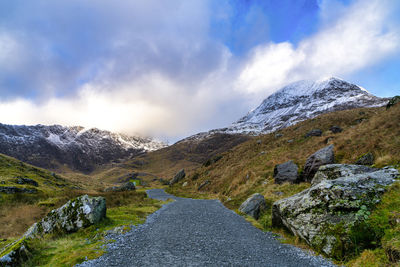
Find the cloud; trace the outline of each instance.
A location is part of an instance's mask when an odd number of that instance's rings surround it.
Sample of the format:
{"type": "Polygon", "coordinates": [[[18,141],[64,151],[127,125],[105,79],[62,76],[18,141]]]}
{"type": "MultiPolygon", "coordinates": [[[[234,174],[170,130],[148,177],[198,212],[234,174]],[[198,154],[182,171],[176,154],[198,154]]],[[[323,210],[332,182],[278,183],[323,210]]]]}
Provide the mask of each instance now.
{"type": "Polygon", "coordinates": [[[315,79],[332,75],[338,76],[347,75],[378,62],[397,52],[400,47],[400,34],[397,25],[390,25],[387,19],[392,1],[358,1],[344,10],[340,10],[340,15],[333,22],[327,6],[331,6],[333,1],[322,1],[321,5],[323,18],[326,19],[324,26],[318,33],[303,40],[295,47],[290,43],[271,43],[255,48],[245,65],[236,85],[237,90],[244,90],[250,93],[269,92],[269,94],[280,87],[290,82],[303,79],[315,79]]]}

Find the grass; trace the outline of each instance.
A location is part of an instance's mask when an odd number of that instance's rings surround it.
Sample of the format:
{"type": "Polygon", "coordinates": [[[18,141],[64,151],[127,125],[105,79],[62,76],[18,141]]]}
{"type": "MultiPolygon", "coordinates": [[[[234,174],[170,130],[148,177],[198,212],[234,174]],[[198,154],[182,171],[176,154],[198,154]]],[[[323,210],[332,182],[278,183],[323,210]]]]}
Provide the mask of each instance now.
{"type": "Polygon", "coordinates": [[[148,215],[154,212],[162,206],[163,202],[147,198],[145,193],[141,192],[121,192],[123,193],[106,194],[105,196],[110,207],[107,210],[107,218],[102,221],[98,224],[82,229],[75,233],[60,236],[54,235],[46,235],[40,239],[28,241],[28,245],[32,250],[32,257],[29,261],[24,263],[24,266],[72,266],[87,260],[93,259],[98,257],[105,253],[105,249],[104,245],[108,242],[105,238],[106,231],[122,226],[126,232],[133,225],[143,223],[148,215]]]}

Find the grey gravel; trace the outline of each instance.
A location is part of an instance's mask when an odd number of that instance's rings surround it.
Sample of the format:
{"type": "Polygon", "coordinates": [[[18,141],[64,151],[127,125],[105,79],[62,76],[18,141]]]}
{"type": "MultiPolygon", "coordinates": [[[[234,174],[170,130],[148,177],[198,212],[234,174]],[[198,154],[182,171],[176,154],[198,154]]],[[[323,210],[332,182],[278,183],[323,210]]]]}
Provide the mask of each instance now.
{"type": "Polygon", "coordinates": [[[217,200],[200,200],[180,198],[169,195],[160,189],[147,190],[149,197],[164,200],[172,197],[175,201],[165,205],[160,209],[148,217],[145,223],[122,235],[111,235],[107,237],[117,240],[107,246],[107,253],[97,259],[85,262],[78,266],[297,266],[334,266],[330,261],[290,245],[280,243],[272,233],[261,231],[253,226],[242,217],[225,207],[217,200]]]}

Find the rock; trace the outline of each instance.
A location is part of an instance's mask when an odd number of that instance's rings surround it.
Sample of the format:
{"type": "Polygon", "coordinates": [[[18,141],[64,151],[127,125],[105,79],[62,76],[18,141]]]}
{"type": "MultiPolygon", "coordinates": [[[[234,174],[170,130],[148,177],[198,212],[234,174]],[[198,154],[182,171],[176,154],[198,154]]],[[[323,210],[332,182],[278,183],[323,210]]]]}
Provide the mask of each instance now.
{"type": "Polygon", "coordinates": [[[262,144],[262,140],[257,140],[257,144],[260,144],[258,145],[262,144]]]}
{"type": "Polygon", "coordinates": [[[273,204],[272,213],[272,223],[274,227],[285,227],[297,236],[304,240],[316,250],[336,259],[342,259],[346,252],[354,251],[354,244],[351,238],[351,232],[363,222],[368,216],[376,204],[380,202],[380,198],[390,184],[391,185],[399,176],[399,172],[395,169],[382,169],[373,172],[358,174],[346,177],[342,177],[332,180],[325,180],[293,196],[278,201],[273,204]]]}
{"type": "Polygon", "coordinates": [[[26,237],[34,237],[46,233],[58,233],[62,232],[66,233],[75,232],[81,228],[84,228],[99,222],[106,216],[106,200],[102,197],[89,197],[88,195],[84,195],[69,201],[61,207],[51,211],[39,222],[34,224],[24,235],[26,237]]]}
{"type": "Polygon", "coordinates": [[[184,182],[182,185],[182,187],[186,187],[188,184],[188,182],[184,182]]]}
{"type": "Polygon", "coordinates": [[[258,193],[255,193],[244,202],[243,202],[239,208],[239,211],[246,214],[251,216],[256,219],[258,219],[261,211],[265,208],[266,203],[265,202],[264,196],[258,193]]]}
{"type": "Polygon", "coordinates": [[[28,178],[18,177],[18,180],[17,178],[16,183],[21,185],[26,184],[32,185],[36,187],[38,186],[38,183],[37,182],[33,180],[28,178]]]}
{"type": "Polygon", "coordinates": [[[332,126],[330,129],[331,132],[337,134],[335,133],[339,133],[343,131],[343,129],[338,126],[332,126]]]}
{"type": "Polygon", "coordinates": [[[280,133],[276,133],[275,136],[275,138],[279,138],[283,136],[284,135],[280,133]]]}
{"type": "Polygon", "coordinates": [[[265,155],[267,153],[265,151],[261,151],[260,154],[261,155],[265,155]]]}
{"type": "Polygon", "coordinates": [[[400,96],[393,96],[395,97],[391,98],[386,106],[386,109],[388,109],[397,104],[398,103],[400,103],[400,96]]]}
{"type": "Polygon", "coordinates": [[[207,167],[217,162],[224,157],[220,155],[217,155],[207,160],[203,165],[203,166],[207,167]]]}
{"type": "Polygon", "coordinates": [[[323,148],[319,150],[307,158],[304,168],[303,175],[303,179],[306,181],[311,181],[320,166],[334,163],[334,153],[333,148],[334,148],[333,144],[323,148]]]}
{"type": "Polygon", "coordinates": [[[103,191],[107,192],[119,192],[128,191],[132,191],[136,189],[135,184],[131,182],[128,182],[120,186],[116,186],[108,188],[103,191]]]}
{"type": "Polygon", "coordinates": [[[7,182],[3,181],[0,181],[0,184],[5,184],[7,182]]]}
{"type": "Polygon", "coordinates": [[[294,141],[295,140],[291,139],[286,142],[290,143],[293,143],[294,141]]]}
{"type": "Polygon", "coordinates": [[[169,181],[161,178],[159,180],[162,185],[168,185],[171,183],[169,181]]]}
{"type": "Polygon", "coordinates": [[[186,175],[184,169],[181,169],[174,177],[170,182],[169,184],[172,185],[180,181],[185,178],[186,175]]]}
{"type": "Polygon", "coordinates": [[[26,261],[31,253],[29,252],[29,248],[25,239],[26,238],[22,238],[15,242],[11,245],[5,248],[5,250],[0,252],[0,266],[21,266],[24,261],[26,261]]]}
{"type": "Polygon", "coordinates": [[[210,183],[210,181],[208,180],[206,180],[201,184],[200,185],[198,188],[198,192],[199,191],[204,187],[210,183]]]}
{"type": "Polygon", "coordinates": [[[370,153],[367,153],[361,156],[355,163],[355,164],[364,165],[373,165],[375,159],[373,154],[369,152],[370,153]]]}
{"type": "Polygon", "coordinates": [[[33,188],[22,188],[11,186],[0,186],[0,193],[12,194],[21,193],[34,194],[38,192],[38,190],[33,188]]]}
{"type": "Polygon", "coordinates": [[[311,182],[312,185],[319,183],[324,180],[333,180],[342,177],[349,177],[358,174],[373,172],[378,170],[379,169],[371,168],[361,165],[339,164],[329,164],[319,167],[319,168],[311,182]]]}
{"type": "Polygon", "coordinates": [[[323,130],[317,129],[312,129],[312,130],[308,132],[305,136],[307,139],[307,137],[316,136],[321,136],[323,132],[321,131],[323,130]]]}
{"type": "Polygon", "coordinates": [[[294,183],[298,182],[298,167],[292,160],[275,166],[274,171],[274,179],[276,184],[280,184],[286,182],[294,183]]]}

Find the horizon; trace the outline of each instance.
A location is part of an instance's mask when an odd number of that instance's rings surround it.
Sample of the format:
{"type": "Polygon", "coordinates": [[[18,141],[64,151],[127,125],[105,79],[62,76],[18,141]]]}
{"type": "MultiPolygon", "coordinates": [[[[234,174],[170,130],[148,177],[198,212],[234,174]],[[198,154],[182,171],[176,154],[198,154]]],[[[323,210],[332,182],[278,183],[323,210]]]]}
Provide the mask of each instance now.
{"type": "Polygon", "coordinates": [[[84,2],[75,0],[50,3],[45,1],[0,3],[0,36],[0,123],[15,125],[56,125],[94,128],[132,135],[137,134],[174,142],[190,135],[229,125],[256,107],[267,97],[285,85],[301,80],[318,80],[324,77],[337,77],[366,89],[371,94],[381,97],[389,97],[400,93],[400,79],[398,72],[400,65],[400,3],[393,0],[377,1],[345,0],[259,1],[236,0],[232,1],[175,0],[168,3],[153,1],[127,3],[123,1],[108,1],[84,2]]]}

